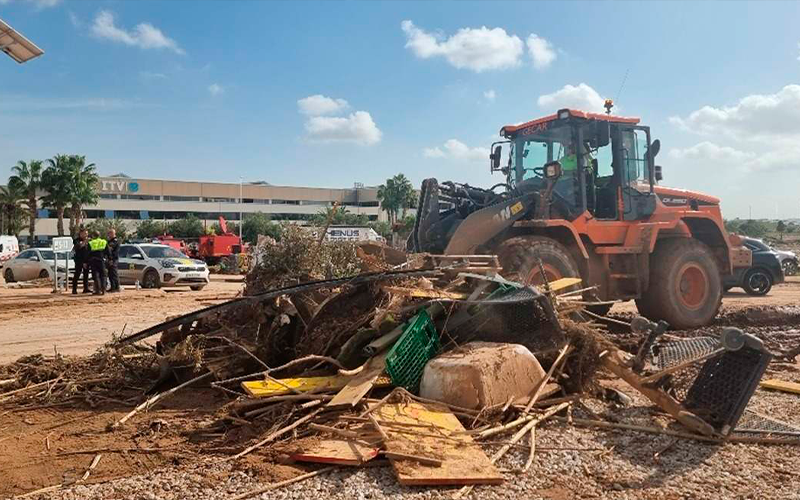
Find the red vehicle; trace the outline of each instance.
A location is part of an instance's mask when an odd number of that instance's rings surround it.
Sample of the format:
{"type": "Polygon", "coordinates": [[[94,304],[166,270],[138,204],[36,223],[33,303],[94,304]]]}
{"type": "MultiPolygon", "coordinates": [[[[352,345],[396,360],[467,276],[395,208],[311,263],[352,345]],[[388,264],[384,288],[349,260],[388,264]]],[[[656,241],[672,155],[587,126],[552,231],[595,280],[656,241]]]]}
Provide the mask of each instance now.
{"type": "Polygon", "coordinates": [[[224,218],[220,216],[219,221],[222,234],[216,235],[205,235],[200,237],[193,257],[203,260],[212,265],[217,263],[224,257],[242,253],[242,241],[238,236],[228,231],[227,224],[224,218]]]}
{"type": "Polygon", "coordinates": [[[154,242],[155,242],[169,246],[185,254],[189,256],[190,250],[185,241],[181,239],[178,239],[170,235],[162,235],[154,238],[154,242]]]}

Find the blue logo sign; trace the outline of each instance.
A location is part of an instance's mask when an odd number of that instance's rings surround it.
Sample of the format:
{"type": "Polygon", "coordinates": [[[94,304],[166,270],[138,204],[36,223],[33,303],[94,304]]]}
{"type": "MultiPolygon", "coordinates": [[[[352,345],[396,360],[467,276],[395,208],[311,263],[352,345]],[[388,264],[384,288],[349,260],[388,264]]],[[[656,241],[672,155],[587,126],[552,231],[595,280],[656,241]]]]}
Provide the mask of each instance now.
{"type": "Polygon", "coordinates": [[[138,192],[139,188],[139,184],[136,182],[129,182],[128,185],[128,191],[133,193],[138,192]]]}

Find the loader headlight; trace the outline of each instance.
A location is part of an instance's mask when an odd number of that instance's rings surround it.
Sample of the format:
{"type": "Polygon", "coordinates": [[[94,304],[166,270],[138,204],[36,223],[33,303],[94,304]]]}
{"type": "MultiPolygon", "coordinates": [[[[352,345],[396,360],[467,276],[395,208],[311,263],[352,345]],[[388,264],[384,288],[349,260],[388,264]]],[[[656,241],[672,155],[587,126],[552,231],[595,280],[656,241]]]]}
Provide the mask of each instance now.
{"type": "Polygon", "coordinates": [[[569,118],[570,114],[570,113],[568,109],[562,109],[564,110],[559,110],[557,115],[558,117],[558,119],[565,119],[569,118]]]}

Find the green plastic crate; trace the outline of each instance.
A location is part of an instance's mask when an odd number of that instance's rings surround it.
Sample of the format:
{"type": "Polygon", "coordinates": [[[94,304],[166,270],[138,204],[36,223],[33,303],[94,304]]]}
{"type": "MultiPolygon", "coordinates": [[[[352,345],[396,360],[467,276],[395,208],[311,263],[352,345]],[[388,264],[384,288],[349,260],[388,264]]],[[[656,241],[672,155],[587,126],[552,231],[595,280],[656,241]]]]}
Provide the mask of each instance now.
{"type": "Polygon", "coordinates": [[[386,359],[386,370],[395,386],[402,387],[412,392],[417,392],[425,364],[436,355],[440,347],[439,336],[427,311],[422,310],[411,320],[398,340],[389,352],[386,359]]]}

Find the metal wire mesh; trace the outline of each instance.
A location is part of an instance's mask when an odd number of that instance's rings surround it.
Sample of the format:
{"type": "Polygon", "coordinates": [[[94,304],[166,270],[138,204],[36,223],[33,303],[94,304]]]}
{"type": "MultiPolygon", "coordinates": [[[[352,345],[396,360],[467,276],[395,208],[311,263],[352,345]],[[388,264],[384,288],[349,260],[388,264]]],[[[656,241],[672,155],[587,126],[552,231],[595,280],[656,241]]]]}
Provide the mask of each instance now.
{"type": "Polygon", "coordinates": [[[758,414],[747,409],[739,420],[735,430],[735,434],[754,435],[761,435],[768,434],[794,436],[800,437],[800,427],[776,420],[766,416],[758,414]]]}
{"type": "Polygon", "coordinates": [[[467,308],[469,317],[448,326],[448,333],[452,339],[461,344],[474,340],[493,342],[511,342],[524,345],[533,352],[548,351],[558,349],[565,341],[564,336],[551,324],[545,308],[546,297],[530,288],[520,288],[501,294],[496,294],[490,299],[475,302],[467,308]]]}

